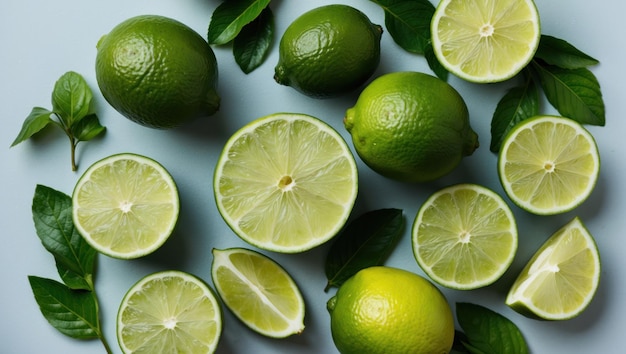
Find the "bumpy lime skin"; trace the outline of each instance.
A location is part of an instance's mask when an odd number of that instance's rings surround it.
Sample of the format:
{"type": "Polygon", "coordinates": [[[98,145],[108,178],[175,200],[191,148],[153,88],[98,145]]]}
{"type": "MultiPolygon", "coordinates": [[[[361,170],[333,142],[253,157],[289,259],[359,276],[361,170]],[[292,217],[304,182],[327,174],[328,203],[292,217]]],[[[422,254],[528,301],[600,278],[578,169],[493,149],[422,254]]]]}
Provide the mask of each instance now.
{"type": "Polygon", "coordinates": [[[288,27],[283,35],[279,44],[279,59],[275,69],[274,79],[279,84],[289,86],[308,96],[316,98],[333,98],[352,91],[364,84],[374,73],[380,63],[380,43],[383,31],[381,25],[373,24],[365,14],[351,6],[337,4],[319,7],[303,14],[288,27]]]}
{"type": "Polygon", "coordinates": [[[214,52],[205,40],[196,32],[186,25],[173,19],[156,15],[141,15],[127,19],[116,26],[97,43],[96,67],[96,77],[98,85],[104,97],[111,106],[124,116],[137,123],[151,128],[168,129],[198,118],[212,115],[218,111],[220,104],[220,98],[217,92],[218,68],[214,52]]]}
{"type": "Polygon", "coordinates": [[[343,125],[351,135],[355,149],[365,164],[378,173],[386,177],[404,182],[412,183],[433,181],[449,173],[459,165],[463,157],[471,155],[479,145],[478,136],[470,125],[468,109],[462,97],[451,85],[431,75],[417,72],[394,72],[378,77],[362,91],[355,105],[347,110],[343,125]]]}

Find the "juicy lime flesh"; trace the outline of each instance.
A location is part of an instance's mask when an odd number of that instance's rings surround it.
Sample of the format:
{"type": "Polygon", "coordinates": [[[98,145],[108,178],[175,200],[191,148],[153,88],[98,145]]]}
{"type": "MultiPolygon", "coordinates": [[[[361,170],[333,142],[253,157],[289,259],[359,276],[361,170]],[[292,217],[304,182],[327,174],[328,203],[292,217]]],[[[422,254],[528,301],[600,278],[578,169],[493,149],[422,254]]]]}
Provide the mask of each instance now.
{"type": "Polygon", "coordinates": [[[337,133],[323,124],[300,116],[287,115],[257,121],[234,136],[226,147],[216,171],[216,196],[221,213],[237,234],[250,243],[263,248],[288,252],[300,251],[317,245],[331,238],[345,222],[350,212],[356,196],[356,168],[354,160],[345,143],[337,133]]]}
{"type": "Polygon", "coordinates": [[[177,190],[171,177],[164,172],[162,168],[134,157],[118,157],[108,162],[101,163],[82,178],[76,190],[74,198],[75,210],[75,219],[87,240],[103,253],[122,257],[145,254],[160,246],[171,233],[177,220],[179,207],[177,190]]]}
{"type": "Polygon", "coordinates": [[[137,286],[133,287],[123,301],[118,318],[118,338],[125,353],[210,353],[214,351],[220,336],[222,327],[219,305],[210,289],[198,280],[177,273],[162,273],[154,276],[137,286]]]}
{"type": "Polygon", "coordinates": [[[588,197],[595,185],[599,172],[599,158],[595,142],[589,133],[577,124],[564,118],[546,117],[535,121],[513,132],[512,136],[508,138],[501,153],[500,172],[505,189],[512,199],[523,208],[539,214],[549,214],[567,211],[578,205],[588,197]]]}
{"type": "Polygon", "coordinates": [[[593,297],[598,286],[600,274],[600,261],[598,252],[592,237],[585,228],[579,218],[574,218],[571,222],[556,233],[541,247],[529,262],[516,281],[510,291],[506,301],[508,305],[547,319],[564,319],[573,317],[582,311],[589,303],[593,297]]]}
{"type": "Polygon", "coordinates": [[[267,257],[251,251],[240,249],[214,250],[215,259],[212,271],[213,280],[224,302],[244,323],[257,332],[273,337],[284,337],[296,333],[301,332],[303,328],[304,306],[302,297],[296,285],[290,276],[278,265],[267,257]]]}
{"type": "Polygon", "coordinates": [[[427,201],[418,214],[413,231],[413,239],[415,254],[419,264],[431,278],[444,286],[461,289],[477,288],[492,283],[500,277],[512,262],[517,246],[517,230],[513,215],[508,207],[498,195],[482,187],[470,185],[459,185],[444,189],[436,193],[427,201]]]}
{"type": "Polygon", "coordinates": [[[441,15],[437,18],[434,30],[436,52],[448,69],[461,77],[474,81],[500,81],[511,77],[521,70],[531,59],[538,45],[540,34],[538,13],[535,6],[531,0],[495,0],[481,1],[449,0],[442,4],[441,15]]]}

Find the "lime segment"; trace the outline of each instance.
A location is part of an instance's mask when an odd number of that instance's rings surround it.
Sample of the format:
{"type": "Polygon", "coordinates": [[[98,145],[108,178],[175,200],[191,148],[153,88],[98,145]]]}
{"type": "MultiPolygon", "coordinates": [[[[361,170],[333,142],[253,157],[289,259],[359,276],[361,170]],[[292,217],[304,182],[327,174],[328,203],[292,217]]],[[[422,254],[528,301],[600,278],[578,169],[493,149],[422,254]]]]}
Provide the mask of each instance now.
{"type": "Polygon", "coordinates": [[[207,284],[194,276],[180,271],[163,271],[146,276],[134,285],[123,298],[117,317],[117,335],[120,346],[124,353],[186,353],[195,354],[215,352],[222,330],[221,308],[214,294],[207,284]]]}
{"type": "Polygon", "coordinates": [[[254,251],[240,248],[234,248],[223,250],[213,249],[214,259],[212,265],[212,279],[220,296],[228,308],[245,324],[253,330],[268,337],[281,338],[302,332],[304,328],[303,322],[305,311],[304,301],[298,287],[288,273],[277,263],[266,256],[254,251]]]}
{"type": "Polygon", "coordinates": [[[442,0],[437,7],[431,22],[431,34],[433,47],[436,57],[447,70],[463,79],[473,82],[496,82],[505,80],[514,76],[529,63],[537,49],[541,35],[539,15],[533,0],[442,0]]]}
{"type": "Polygon", "coordinates": [[[588,198],[594,188],[599,175],[600,161],[598,149],[592,136],[583,126],[568,118],[549,116],[540,116],[523,121],[513,128],[504,140],[499,156],[498,164],[499,176],[505,191],[512,201],[527,211],[541,215],[556,214],[572,210],[588,198]]]}
{"type": "Polygon", "coordinates": [[[179,211],[179,199],[177,187],[169,172],[155,160],[139,155],[126,153],[109,156],[91,165],[80,178],[73,192],[73,220],[77,229],[86,240],[98,251],[109,256],[123,259],[136,258],[153,252],[167,240],[175,227],[179,211]]]}
{"type": "Polygon", "coordinates": [[[599,253],[593,238],[580,219],[576,217],[547,240],[535,254],[517,278],[509,292],[505,303],[515,310],[525,315],[550,320],[562,320],[575,317],[583,311],[591,301],[597,289],[599,283],[601,266],[599,253]]]}
{"type": "Polygon", "coordinates": [[[303,251],[324,243],[336,234],[345,223],[353,207],[357,193],[357,170],[353,155],[342,137],[329,126],[316,118],[300,114],[281,113],[258,119],[236,132],[226,144],[215,169],[214,182],[214,192],[219,212],[230,227],[245,241],[260,248],[279,252],[292,253],[303,251]]]}
{"type": "Polygon", "coordinates": [[[446,287],[465,290],[478,288],[491,284],[501,277],[513,260],[517,247],[517,229],[514,217],[509,207],[499,195],[484,187],[472,184],[461,184],[445,188],[433,194],[420,208],[413,226],[412,235],[414,254],[418,263],[425,273],[438,283],[446,287]]]}

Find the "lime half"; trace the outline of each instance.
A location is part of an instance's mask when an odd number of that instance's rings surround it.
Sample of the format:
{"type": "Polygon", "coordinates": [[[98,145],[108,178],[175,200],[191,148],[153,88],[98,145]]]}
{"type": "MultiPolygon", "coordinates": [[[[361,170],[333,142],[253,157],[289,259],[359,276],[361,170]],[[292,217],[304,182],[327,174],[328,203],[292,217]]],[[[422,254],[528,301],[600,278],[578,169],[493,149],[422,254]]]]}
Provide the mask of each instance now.
{"type": "Polygon", "coordinates": [[[437,58],[448,71],[468,81],[481,83],[502,81],[511,78],[522,70],[534,56],[540,40],[540,21],[537,9],[533,0],[441,0],[438,5],[431,21],[431,37],[434,51],[437,58]]]}
{"type": "Polygon", "coordinates": [[[161,246],[169,237],[177,222],[179,210],[179,199],[177,187],[172,177],[164,167],[152,159],[134,154],[127,153],[109,156],[91,165],[80,178],[74,189],[72,198],[73,208],[73,219],[75,226],[82,236],[98,251],[109,256],[124,259],[136,258],[151,253],[161,246]]]}
{"type": "Polygon", "coordinates": [[[599,285],[601,265],[599,253],[594,240],[579,218],[575,217],[547,240],[535,254],[517,278],[509,292],[505,303],[515,310],[529,317],[551,320],[561,320],[573,318],[582,312],[591,301],[599,285]]]}
{"type": "Polygon", "coordinates": [[[245,241],[260,248],[279,252],[292,253],[308,250],[329,240],[340,230],[349,216],[357,195],[357,167],[353,156],[345,141],[333,128],[316,118],[304,114],[279,113],[255,120],[236,132],[226,143],[215,170],[214,179],[214,191],[218,210],[228,225],[245,241]]]}
{"type": "Polygon", "coordinates": [[[552,116],[538,116],[518,123],[505,138],[499,154],[498,169],[500,180],[506,193],[516,205],[534,214],[547,215],[562,213],[573,209],[586,200],[593,190],[599,176],[600,162],[599,152],[593,137],[582,125],[568,118],[552,116]]]}
{"type": "Polygon", "coordinates": [[[517,250],[518,238],[517,229],[514,217],[506,202],[496,193],[482,186],[471,184],[459,184],[442,189],[430,196],[420,209],[413,226],[412,237],[414,254],[418,263],[427,275],[436,282],[446,287],[463,290],[479,288],[491,284],[501,277],[511,264],[517,250]]]}
{"type": "Polygon", "coordinates": [[[180,271],[163,271],[148,275],[132,286],[123,299],[117,317],[117,335],[120,346],[124,353],[184,353],[195,354],[215,352],[222,330],[222,316],[220,306],[213,292],[206,283],[194,276],[180,271]]]}
{"type": "Polygon", "coordinates": [[[241,248],[232,248],[224,250],[213,249],[214,259],[212,265],[212,278],[218,293],[228,308],[246,325],[253,330],[268,337],[281,338],[301,333],[304,328],[305,305],[301,294],[296,284],[287,272],[277,263],[268,257],[257,252],[241,248]]]}

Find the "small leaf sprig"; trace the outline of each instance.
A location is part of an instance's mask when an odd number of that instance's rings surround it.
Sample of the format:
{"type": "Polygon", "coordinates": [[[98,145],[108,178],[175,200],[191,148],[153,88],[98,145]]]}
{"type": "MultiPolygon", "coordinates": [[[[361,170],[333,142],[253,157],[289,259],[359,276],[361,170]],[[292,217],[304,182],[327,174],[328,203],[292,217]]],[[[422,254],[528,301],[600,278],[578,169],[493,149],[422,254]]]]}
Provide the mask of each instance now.
{"type": "Polygon", "coordinates": [[[28,139],[51,124],[56,125],[62,129],[70,140],[71,148],[71,165],[72,171],[77,171],[76,156],[76,148],[79,142],[91,140],[105,131],[105,127],[101,126],[97,115],[92,112],[92,104],[93,94],[85,80],[81,75],[73,71],[69,71],[60,77],[55,83],[52,95],[52,110],[39,107],[34,107],[31,112],[25,120],[19,133],[11,145],[12,147],[28,139]]]}
{"type": "Polygon", "coordinates": [[[75,228],[72,219],[71,197],[49,187],[37,184],[32,206],[33,218],[37,234],[46,250],[54,256],[58,273],[63,282],[31,275],[28,279],[36,301],[42,314],[52,326],[62,333],[76,339],[100,339],[108,353],[113,353],[105,338],[100,324],[99,305],[94,286],[94,274],[97,252],[84,239],[75,228]]]}
{"type": "Polygon", "coordinates": [[[325,264],[325,271],[328,281],[324,291],[328,291],[332,287],[338,287],[360,270],[372,266],[382,265],[397,243],[403,232],[404,220],[401,209],[381,209],[364,213],[349,223],[343,231],[339,234],[329,250],[325,264]]]}
{"type": "Polygon", "coordinates": [[[274,18],[272,10],[269,6],[271,0],[226,0],[213,11],[208,31],[208,41],[210,45],[224,45],[232,42],[233,54],[236,62],[242,71],[247,74],[253,71],[263,63],[272,45],[274,32],[274,18]]]}

